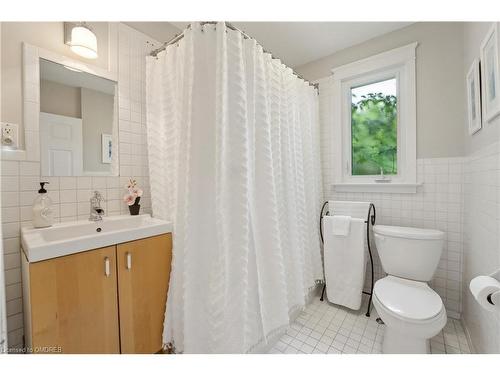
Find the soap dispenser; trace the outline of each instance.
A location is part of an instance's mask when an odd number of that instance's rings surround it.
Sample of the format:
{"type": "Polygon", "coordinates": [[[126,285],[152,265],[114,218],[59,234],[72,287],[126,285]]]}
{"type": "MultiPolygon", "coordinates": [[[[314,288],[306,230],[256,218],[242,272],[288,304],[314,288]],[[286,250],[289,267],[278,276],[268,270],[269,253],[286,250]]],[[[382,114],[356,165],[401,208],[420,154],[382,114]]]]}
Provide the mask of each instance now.
{"type": "Polygon", "coordinates": [[[33,204],[33,224],[35,228],[39,228],[48,227],[52,226],[54,221],[53,217],[52,202],[50,198],[47,193],[47,191],[43,185],[48,184],[48,182],[40,182],[41,187],[38,191],[39,195],[35,200],[33,204]]]}

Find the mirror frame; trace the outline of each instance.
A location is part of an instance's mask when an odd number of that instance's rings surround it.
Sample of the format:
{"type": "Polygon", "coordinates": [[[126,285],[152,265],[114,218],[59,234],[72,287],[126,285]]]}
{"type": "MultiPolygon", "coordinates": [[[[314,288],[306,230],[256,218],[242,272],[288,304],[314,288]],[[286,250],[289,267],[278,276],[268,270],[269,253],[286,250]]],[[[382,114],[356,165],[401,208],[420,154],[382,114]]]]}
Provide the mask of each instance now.
{"type": "MultiPolygon", "coordinates": [[[[22,69],[23,73],[22,92],[24,136],[24,149],[12,150],[2,150],[2,156],[4,160],[14,160],[40,162],[39,118],[40,108],[40,59],[46,60],[66,66],[103,78],[107,79],[116,83],[115,96],[115,106],[116,120],[113,125],[113,131],[116,131],[116,135],[117,139],[115,151],[116,155],[116,162],[112,164],[110,176],[119,176],[119,127],[118,104],[118,74],[116,61],[109,65],[111,69],[108,70],[75,60],[70,58],[36,46],[23,42],[22,48],[23,56],[23,65],[22,69]]],[[[85,176],[92,176],[92,174],[84,175],[85,176]]],[[[114,60],[110,58],[110,63],[114,60]]]]}

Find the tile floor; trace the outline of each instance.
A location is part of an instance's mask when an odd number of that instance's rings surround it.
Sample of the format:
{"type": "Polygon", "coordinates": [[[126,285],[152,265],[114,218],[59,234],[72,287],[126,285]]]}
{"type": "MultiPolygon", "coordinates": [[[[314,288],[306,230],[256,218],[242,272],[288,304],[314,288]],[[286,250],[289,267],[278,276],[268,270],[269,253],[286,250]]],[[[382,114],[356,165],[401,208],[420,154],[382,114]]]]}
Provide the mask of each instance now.
{"type": "MultiPolygon", "coordinates": [[[[353,311],[327,302],[326,300],[322,302],[316,297],[313,301],[299,316],[277,343],[268,353],[277,354],[355,354],[381,353],[382,342],[385,326],[376,322],[378,316],[376,310],[372,307],[371,318],[365,316],[366,311],[367,297],[364,301],[363,306],[359,311],[353,311]]],[[[465,333],[460,321],[449,318],[447,324],[441,333],[431,339],[431,354],[461,354],[470,353],[465,333]]]]}

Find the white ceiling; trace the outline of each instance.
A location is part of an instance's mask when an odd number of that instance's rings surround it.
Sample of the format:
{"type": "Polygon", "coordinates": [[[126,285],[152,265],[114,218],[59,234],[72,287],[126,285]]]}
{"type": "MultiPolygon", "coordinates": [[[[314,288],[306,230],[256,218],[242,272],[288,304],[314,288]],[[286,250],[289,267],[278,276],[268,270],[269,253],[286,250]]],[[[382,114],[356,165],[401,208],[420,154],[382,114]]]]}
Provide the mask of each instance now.
{"type": "MultiPolygon", "coordinates": [[[[275,57],[279,57],[287,66],[296,67],[329,55],[335,52],[409,25],[412,22],[230,22],[235,26],[244,31],[258,41],[266,50],[271,52],[275,57]]],[[[179,30],[184,29],[190,22],[171,22],[169,26],[173,25],[179,30]]]]}
{"type": "Polygon", "coordinates": [[[127,25],[141,32],[154,38],[156,41],[163,42],[167,41],[177,34],[178,34],[182,31],[178,27],[168,22],[123,22],[127,25]]]}

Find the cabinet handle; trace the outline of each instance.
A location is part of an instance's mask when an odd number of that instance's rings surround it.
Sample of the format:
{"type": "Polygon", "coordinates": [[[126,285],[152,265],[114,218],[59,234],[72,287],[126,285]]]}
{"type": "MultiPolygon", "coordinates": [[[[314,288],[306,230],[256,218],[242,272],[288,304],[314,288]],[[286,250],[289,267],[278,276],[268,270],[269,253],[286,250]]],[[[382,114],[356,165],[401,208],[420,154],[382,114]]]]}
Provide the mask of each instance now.
{"type": "Polygon", "coordinates": [[[131,253],[127,252],[126,255],[126,269],[129,270],[131,269],[132,258],[131,253]]]}
{"type": "Polygon", "coordinates": [[[105,257],[104,261],[105,265],[105,276],[108,277],[110,276],[110,261],[108,257],[105,257]]]}

